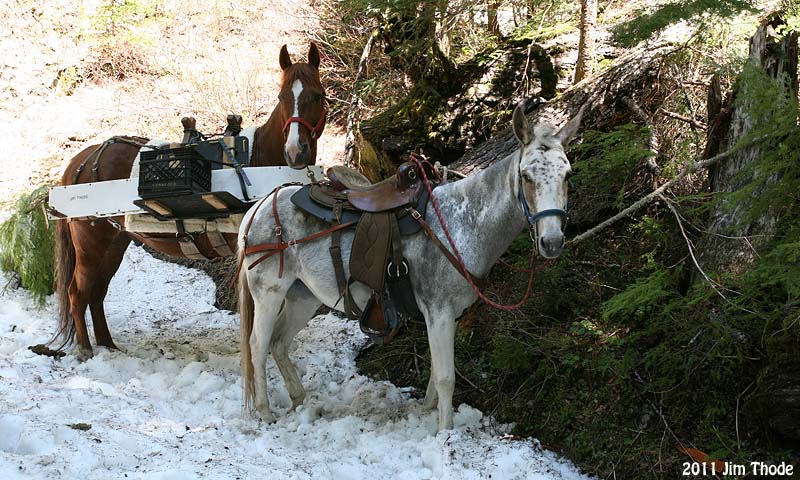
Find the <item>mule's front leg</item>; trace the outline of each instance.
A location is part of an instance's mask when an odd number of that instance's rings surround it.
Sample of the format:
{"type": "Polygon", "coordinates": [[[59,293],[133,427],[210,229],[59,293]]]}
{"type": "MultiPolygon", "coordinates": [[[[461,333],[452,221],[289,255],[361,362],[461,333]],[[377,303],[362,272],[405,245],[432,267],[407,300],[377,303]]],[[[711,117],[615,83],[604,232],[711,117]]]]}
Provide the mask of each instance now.
{"type": "MultiPolygon", "coordinates": [[[[453,412],[452,401],[455,384],[454,349],[455,322],[451,315],[434,316],[434,321],[429,321],[428,332],[432,363],[431,381],[436,390],[438,398],[438,427],[439,431],[453,428],[453,412]]],[[[426,396],[426,401],[431,400],[430,391],[426,396]]]]}
{"type": "Polygon", "coordinates": [[[435,376],[433,366],[431,366],[431,371],[428,384],[426,389],[426,393],[422,403],[424,409],[430,410],[436,407],[438,400],[438,396],[436,386],[435,376]]]}

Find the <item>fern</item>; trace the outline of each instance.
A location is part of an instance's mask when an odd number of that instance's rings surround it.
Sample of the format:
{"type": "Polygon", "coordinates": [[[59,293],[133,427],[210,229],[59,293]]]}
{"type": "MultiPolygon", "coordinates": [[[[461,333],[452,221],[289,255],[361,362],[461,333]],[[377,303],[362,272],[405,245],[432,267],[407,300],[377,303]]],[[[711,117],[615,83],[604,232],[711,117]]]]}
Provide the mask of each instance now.
{"type": "Polygon", "coordinates": [[[24,195],[18,200],[14,213],[0,227],[0,268],[17,275],[22,286],[30,291],[39,304],[43,305],[47,295],[53,294],[54,240],[53,227],[46,218],[45,209],[47,198],[48,186],[42,186],[28,194],[24,195]]]}
{"type": "Polygon", "coordinates": [[[663,268],[659,268],[645,278],[641,279],[630,285],[627,289],[611,298],[601,306],[601,316],[605,322],[613,318],[623,319],[630,318],[638,320],[646,317],[656,307],[672,296],[676,295],[674,289],[670,271],[663,268]]]}

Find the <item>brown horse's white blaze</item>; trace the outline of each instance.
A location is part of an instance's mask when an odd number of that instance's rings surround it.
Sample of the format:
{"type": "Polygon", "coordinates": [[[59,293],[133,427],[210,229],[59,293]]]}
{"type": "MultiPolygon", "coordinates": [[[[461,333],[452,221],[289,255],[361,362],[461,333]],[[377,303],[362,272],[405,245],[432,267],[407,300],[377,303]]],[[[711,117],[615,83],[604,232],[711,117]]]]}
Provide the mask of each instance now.
{"type": "MultiPolygon", "coordinates": [[[[309,146],[307,142],[301,141],[300,134],[300,127],[302,125],[298,122],[293,122],[288,124],[289,127],[286,142],[284,148],[285,159],[288,165],[295,165],[305,163],[303,157],[308,155],[309,146]]],[[[299,111],[300,97],[303,91],[303,85],[302,80],[298,79],[293,82],[292,88],[293,100],[293,110],[292,117],[300,117],[299,111]]]]}

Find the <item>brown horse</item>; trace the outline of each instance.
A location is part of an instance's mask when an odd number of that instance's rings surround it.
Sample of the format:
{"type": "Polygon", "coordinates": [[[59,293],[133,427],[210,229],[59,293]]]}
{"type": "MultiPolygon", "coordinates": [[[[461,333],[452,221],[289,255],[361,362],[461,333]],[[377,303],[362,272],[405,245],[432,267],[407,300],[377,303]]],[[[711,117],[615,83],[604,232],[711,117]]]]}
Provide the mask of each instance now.
{"type": "MultiPolygon", "coordinates": [[[[108,328],[103,305],[110,281],[119,268],[125,251],[132,240],[141,242],[160,252],[175,256],[186,256],[175,234],[137,234],[124,231],[124,216],[109,219],[81,220],[58,220],[56,227],[56,288],[59,300],[59,322],[57,331],[51,343],[60,342],[59,350],[77,338],[79,359],[87,359],[93,355],[86,323],[86,308],[90,309],[96,344],[116,349],[108,328]]],[[[288,165],[299,170],[315,163],[317,139],[325,127],[325,92],[319,77],[320,54],[315,44],[311,43],[308,54],[308,63],[292,63],[285,44],[280,51],[279,60],[283,72],[278,104],[265,124],[254,130],[250,166],[288,165]]],[[[140,145],[148,139],[116,136],[115,141],[88,147],[71,159],[62,177],[62,185],[129,178],[140,145]]],[[[221,256],[219,250],[226,251],[217,238],[216,244],[204,233],[191,237],[200,253],[208,258],[221,256]]],[[[228,253],[236,251],[236,234],[223,234],[228,253]]]]}

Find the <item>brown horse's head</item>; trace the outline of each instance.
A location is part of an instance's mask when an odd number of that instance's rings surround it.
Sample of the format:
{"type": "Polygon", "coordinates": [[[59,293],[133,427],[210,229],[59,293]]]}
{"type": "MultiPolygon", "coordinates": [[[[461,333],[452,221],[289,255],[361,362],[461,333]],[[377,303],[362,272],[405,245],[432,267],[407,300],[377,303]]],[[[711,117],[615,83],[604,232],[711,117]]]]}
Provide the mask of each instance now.
{"type": "Polygon", "coordinates": [[[317,151],[317,140],[324,130],[326,117],[326,101],[325,92],[319,77],[320,54],[316,45],[312,42],[308,54],[308,63],[292,63],[286,45],[281,48],[279,60],[283,73],[278,108],[283,125],[284,145],[284,157],[288,166],[298,169],[315,164],[317,151]]]}

